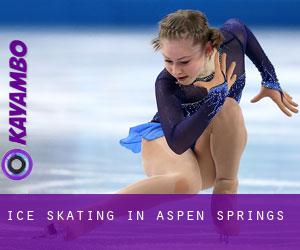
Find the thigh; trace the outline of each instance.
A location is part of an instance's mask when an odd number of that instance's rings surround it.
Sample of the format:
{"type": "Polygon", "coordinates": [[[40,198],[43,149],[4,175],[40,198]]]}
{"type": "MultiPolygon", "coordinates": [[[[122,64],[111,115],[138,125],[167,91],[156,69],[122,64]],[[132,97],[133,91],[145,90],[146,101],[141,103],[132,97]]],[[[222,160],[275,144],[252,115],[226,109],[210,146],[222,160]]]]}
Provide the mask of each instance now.
{"type": "Polygon", "coordinates": [[[196,142],[195,147],[194,149],[197,161],[199,166],[202,179],[202,185],[203,189],[206,189],[211,187],[214,185],[216,177],[216,169],[214,161],[212,156],[211,149],[211,134],[212,126],[210,123],[209,125],[203,133],[198,139],[196,142]]]}
{"type": "Polygon", "coordinates": [[[142,139],[142,148],[141,152],[142,156],[142,163],[146,174],[150,177],[150,176],[170,174],[178,173],[186,175],[194,180],[198,179],[201,183],[201,178],[198,163],[194,153],[190,148],[182,154],[179,155],[172,151],[168,145],[165,136],[149,141],[145,139],[142,139]]]}

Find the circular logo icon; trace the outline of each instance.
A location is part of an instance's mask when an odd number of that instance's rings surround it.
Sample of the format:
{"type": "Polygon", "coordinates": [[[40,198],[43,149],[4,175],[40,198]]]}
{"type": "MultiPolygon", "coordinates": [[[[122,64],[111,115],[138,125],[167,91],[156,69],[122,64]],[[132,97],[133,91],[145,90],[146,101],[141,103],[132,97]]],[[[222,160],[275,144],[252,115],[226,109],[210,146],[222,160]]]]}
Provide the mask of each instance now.
{"type": "Polygon", "coordinates": [[[13,180],[20,180],[26,178],[30,173],[32,171],[33,163],[31,156],[25,151],[20,149],[12,149],[7,152],[2,159],[2,164],[1,162],[2,170],[7,177],[13,180]]]}

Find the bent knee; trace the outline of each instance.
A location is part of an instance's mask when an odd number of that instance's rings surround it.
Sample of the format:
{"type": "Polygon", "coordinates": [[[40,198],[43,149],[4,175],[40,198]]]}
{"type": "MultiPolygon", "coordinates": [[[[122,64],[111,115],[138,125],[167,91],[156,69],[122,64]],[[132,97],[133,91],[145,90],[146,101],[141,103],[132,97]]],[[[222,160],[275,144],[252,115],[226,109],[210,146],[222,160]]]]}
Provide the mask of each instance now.
{"type": "Polygon", "coordinates": [[[195,194],[199,192],[201,190],[202,186],[201,179],[199,182],[199,179],[195,179],[192,177],[187,176],[183,174],[175,174],[173,175],[174,181],[174,193],[177,194],[195,194]]]}
{"type": "Polygon", "coordinates": [[[222,127],[229,126],[232,130],[233,126],[234,128],[239,129],[244,133],[246,133],[246,129],[244,120],[241,107],[240,106],[235,99],[231,98],[227,97],[223,106],[216,116],[214,120],[213,126],[217,126],[221,125],[222,127]]]}
{"type": "Polygon", "coordinates": [[[235,99],[228,97],[227,97],[219,113],[221,117],[223,116],[228,118],[229,116],[230,118],[231,119],[237,117],[237,116],[242,114],[242,111],[238,103],[235,99]]]}
{"type": "Polygon", "coordinates": [[[237,193],[238,185],[238,179],[231,179],[219,178],[221,179],[216,179],[214,188],[213,193],[216,194],[235,194],[237,193]]]}

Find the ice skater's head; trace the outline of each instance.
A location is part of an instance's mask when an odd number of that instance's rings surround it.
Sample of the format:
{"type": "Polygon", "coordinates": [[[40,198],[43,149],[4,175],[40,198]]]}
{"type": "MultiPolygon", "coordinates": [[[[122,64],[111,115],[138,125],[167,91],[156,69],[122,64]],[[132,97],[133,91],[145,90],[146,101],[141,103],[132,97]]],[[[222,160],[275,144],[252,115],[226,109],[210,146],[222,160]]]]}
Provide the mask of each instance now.
{"type": "Polygon", "coordinates": [[[218,29],[210,28],[204,14],[200,11],[188,10],[179,10],[168,15],[159,22],[159,33],[158,37],[152,40],[152,44],[155,50],[155,51],[160,50],[164,58],[166,70],[178,80],[181,84],[188,85],[192,83],[197,77],[205,72],[208,63],[214,60],[210,60],[215,50],[219,48],[222,42],[223,38],[220,31],[218,29]]]}

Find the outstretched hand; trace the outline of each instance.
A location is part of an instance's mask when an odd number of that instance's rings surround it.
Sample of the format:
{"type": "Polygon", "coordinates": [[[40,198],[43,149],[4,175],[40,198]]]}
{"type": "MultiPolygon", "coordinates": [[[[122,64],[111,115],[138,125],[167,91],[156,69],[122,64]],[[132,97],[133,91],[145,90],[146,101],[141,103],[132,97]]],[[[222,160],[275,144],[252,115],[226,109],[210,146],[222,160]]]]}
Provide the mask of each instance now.
{"type": "Polygon", "coordinates": [[[219,57],[219,53],[218,51],[215,55],[214,61],[215,67],[215,72],[214,76],[212,80],[207,82],[201,81],[197,81],[192,85],[199,87],[203,87],[207,88],[208,91],[212,88],[224,83],[225,80],[224,77],[225,74],[227,82],[228,86],[229,90],[233,84],[236,80],[237,77],[235,73],[233,76],[233,72],[237,63],[233,62],[231,63],[229,68],[226,72],[226,58],[227,54],[223,53],[221,59],[221,63],[220,65],[219,57]]]}
{"type": "Polygon", "coordinates": [[[284,114],[285,114],[290,117],[292,116],[292,113],[290,112],[297,113],[298,113],[298,109],[296,107],[299,105],[292,100],[293,99],[288,93],[284,92],[283,91],[282,97],[280,92],[276,90],[267,88],[263,86],[262,86],[259,93],[251,100],[251,103],[254,103],[260,100],[265,97],[269,97],[274,101],[284,114]]]}

